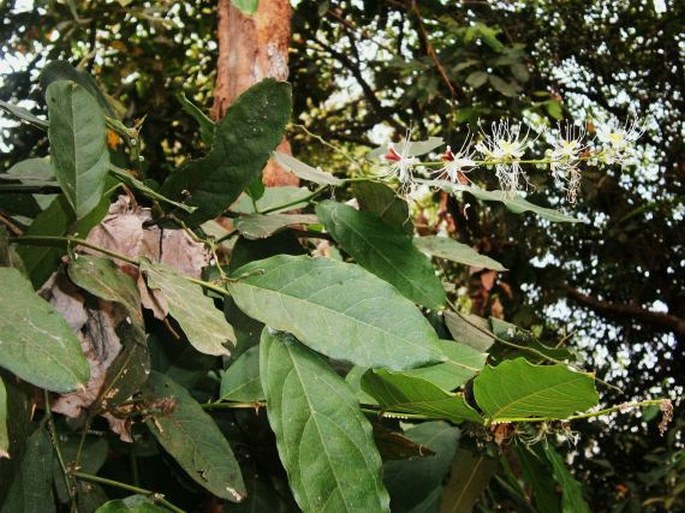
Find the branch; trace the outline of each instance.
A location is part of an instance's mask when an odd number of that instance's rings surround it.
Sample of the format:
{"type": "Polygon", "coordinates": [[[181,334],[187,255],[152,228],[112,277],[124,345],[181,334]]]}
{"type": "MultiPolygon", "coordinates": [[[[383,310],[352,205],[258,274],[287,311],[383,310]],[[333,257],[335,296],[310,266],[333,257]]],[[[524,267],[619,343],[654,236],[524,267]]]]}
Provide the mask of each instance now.
{"type": "Polygon", "coordinates": [[[391,110],[381,104],[381,102],[369,84],[364,78],[360,69],[348,56],[336,50],[325,42],[318,40],[313,41],[326,51],[347,69],[348,69],[360,86],[366,99],[374,110],[387,122],[401,134],[407,129],[392,117],[391,110]]]}
{"type": "Polygon", "coordinates": [[[671,314],[658,312],[653,312],[633,304],[617,304],[600,300],[580,292],[577,289],[567,286],[567,296],[571,299],[590,308],[601,315],[621,320],[633,320],[650,325],[659,330],[672,332],[679,337],[685,337],[685,320],[677,316],[671,314]]]}

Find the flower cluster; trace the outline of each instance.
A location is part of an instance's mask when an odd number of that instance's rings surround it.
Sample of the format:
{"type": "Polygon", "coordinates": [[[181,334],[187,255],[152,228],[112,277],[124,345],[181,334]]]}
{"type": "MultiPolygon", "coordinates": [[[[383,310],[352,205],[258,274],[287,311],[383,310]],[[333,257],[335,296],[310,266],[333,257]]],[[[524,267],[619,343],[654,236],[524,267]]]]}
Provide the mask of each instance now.
{"type": "Polygon", "coordinates": [[[581,180],[581,166],[582,162],[613,164],[627,164],[633,162],[635,154],[635,143],[644,131],[635,120],[622,126],[607,124],[597,129],[595,142],[587,141],[585,128],[568,123],[549,131],[531,135],[531,129],[522,124],[503,120],[492,124],[489,131],[481,130],[477,140],[470,134],[456,152],[449,144],[437,160],[424,161],[418,157],[435,149],[441,142],[440,138],[417,142],[410,141],[409,134],[399,145],[388,144],[377,171],[382,178],[399,182],[401,191],[411,196],[420,182],[426,182],[425,178],[434,178],[460,186],[474,185],[467,175],[476,168],[494,168],[501,189],[512,196],[521,188],[527,188],[530,183],[522,165],[529,164],[548,166],[553,177],[566,192],[568,202],[575,203],[581,180]],[[526,158],[526,153],[543,134],[550,146],[542,159],[526,158]],[[428,144],[437,140],[439,144],[428,144]]]}

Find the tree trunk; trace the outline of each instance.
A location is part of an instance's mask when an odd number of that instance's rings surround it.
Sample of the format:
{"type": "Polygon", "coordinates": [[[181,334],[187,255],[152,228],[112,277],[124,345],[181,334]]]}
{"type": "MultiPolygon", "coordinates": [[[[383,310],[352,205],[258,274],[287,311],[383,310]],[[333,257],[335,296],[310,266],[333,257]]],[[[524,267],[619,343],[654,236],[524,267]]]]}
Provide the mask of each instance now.
{"type": "MultiPolygon", "coordinates": [[[[225,114],[228,108],[242,92],[268,76],[280,80],[286,80],[288,76],[288,53],[292,10],[288,0],[261,0],[257,12],[252,16],[245,15],[234,6],[230,0],[218,0],[218,31],[219,55],[217,65],[217,76],[212,116],[215,121],[221,119],[225,114]]],[[[264,171],[263,180],[266,186],[299,185],[299,179],[270,160],[264,171]]],[[[290,153],[290,147],[285,137],[278,146],[278,151],[290,153]]]]}

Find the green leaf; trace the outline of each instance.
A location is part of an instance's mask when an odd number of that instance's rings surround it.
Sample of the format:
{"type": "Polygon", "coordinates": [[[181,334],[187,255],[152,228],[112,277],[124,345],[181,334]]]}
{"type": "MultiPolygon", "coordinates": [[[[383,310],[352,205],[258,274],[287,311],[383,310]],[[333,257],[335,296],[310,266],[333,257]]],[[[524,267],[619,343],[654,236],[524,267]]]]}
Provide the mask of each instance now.
{"type": "Polygon", "coordinates": [[[416,247],[420,250],[433,256],[441,258],[471,266],[478,267],[500,271],[508,270],[498,262],[486,256],[480,254],[468,245],[460,243],[455,240],[448,237],[432,236],[426,236],[424,237],[415,237],[413,241],[416,247]]]}
{"type": "Polygon", "coordinates": [[[397,196],[393,190],[385,184],[372,182],[359,182],[354,184],[353,189],[361,210],[367,210],[373,212],[383,221],[388,224],[400,227],[407,233],[412,234],[414,229],[409,213],[407,202],[397,196]]]}
{"type": "Polygon", "coordinates": [[[447,340],[440,340],[439,344],[443,354],[447,357],[447,361],[432,366],[406,370],[403,374],[424,379],[446,391],[450,391],[462,385],[479,372],[485,364],[487,357],[487,353],[482,353],[465,344],[447,340]]]}
{"type": "Polygon", "coordinates": [[[441,281],[436,275],[429,259],[415,248],[410,237],[399,228],[395,228],[385,223],[373,213],[360,211],[346,205],[332,201],[323,201],[316,206],[316,213],[332,236],[364,268],[393,285],[406,297],[414,302],[433,309],[438,309],[444,304],[446,297],[441,281]]]}
{"type": "Polygon", "coordinates": [[[530,78],[530,74],[526,66],[519,62],[520,63],[515,63],[511,65],[511,71],[514,76],[518,81],[523,83],[527,82],[530,78]]]}
{"type": "Polygon", "coordinates": [[[69,278],[79,287],[102,299],[118,303],[124,307],[137,324],[142,326],[143,322],[140,296],[136,282],[128,275],[122,272],[111,259],[86,255],[79,255],[76,259],[72,260],[68,267],[69,278]]]}
{"type": "Polygon", "coordinates": [[[475,89],[481,87],[488,79],[488,73],[481,71],[474,71],[467,76],[465,80],[468,85],[475,89]]]}
{"type": "MultiPolygon", "coordinates": [[[[404,140],[398,143],[394,144],[394,146],[399,153],[403,153],[407,148],[407,154],[415,156],[423,155],[428,153],[445,144],[444,141],[441,137],[430,137],[426,140],[418,141],[410,141],[404,140]]],[[[370,160],[378,158],[385,155],[389,146],[388,144],[385,144],[367,153],[366,158],[370,160]]]]}
{"type": "Polygon", "coordinates": [[[487,486],[492,476],[498,468],[497,460],[481,454],[477,455],[468,450],[459,449],[454,459],[449,479],[445,487],[440,509],[440,513],[471,513],[477,501],[487,486]]]}
{"type": "Polygon", "coordinates": [[[319,222],[316,216],[304,214],[271,214],[267,215],[255,214],[249,214],[240,217],[234,221],[235,228],[245,237],[252,240],[266,238],[278,231],[289,226],[305,224],[314,224],[319,222]]]}
{"type": "Polygon", "coordinates": [[[231,401],[242,401],[246,402],[259,401],[264,400],[264,393],[260,382],[259,361],[259,346],[254,346],[250,348],[231,364],[227,370],[223,373],[220,390],[220,400],[231,401]]]}
{"type": "Polygon", "coordinates": [[[0,99],[0,108],[4,110],[19,119],[44,130],[48,128],[48,121],[38,118],[29,111],[21,107],[14,105],[0,99]]]}
{"type": "Polygon", "coordinates": [[[226,355],[230,354],[224,345],[228,342],[235,343],[236,339],[232,327],[228,324],[221,311],[216,308],[212,299],[204,295],[201,286],[192,282],[168,267],[142,260],[140,268],[147,278],[148,286],[152,289],[161,291],[161,295],[164,299],[170,315],[178,322],[186,335],[191,345],[201,353],[212,355],[226,355]]]}
{"type": "Polygon", "coordinates": [[[414,414],[424,415],[430,418],[446,420],[456,423],[467,421],[482,423],[480,415],[467,404],[462,394],[452,394],[445,391],[425,379],[408,375],[404,373],[394,372],[381,369],[367,371],[364,375],[361,382],[362,388],[365,392],[377,399],[381,407],[385,410],[414,414]]]}
{"type": "Polygon", "coordinates": [[[15,178],[24,184],[36,186],[57,185],[52,167],[48,158],[29,158],[13,165],[2,177],[11,177],[15,178]]]}
{"type": "Polygon", "coordinates": [[[519,214],[529,211],[534,213],[543,218],[553,222],[566,222],[573,223],[584,222],[579,219],[563,214],[554,209],[538,206],[526,200],[517,193],[511,193],[499,190],[488,191],[473,186],[455,185],[443,180],[432,180],[425,183],[432,185],[453,193],[458,192],[466,192],[483,201],[495,201],[503,203],[505,207],[514,213],[519,214]]]}
{"type": "MultiPolygon", "coordinates": [[[[103,197],[99,205],[87,216],[80,221],[74,222],[73,215],[71,208],[65,196],[61,194],[55,198],[49,206],[35,218],[25,235],[30,236],[61,236],[71,233],[86,237],[90,230],[102,220],[108,211],[110,203],[108,197],[103,197]]],[[[17,251],[21,259],[34,287],[39,288],[55,270],[59,263],[60,257],[66,253],[66,242],[56,241],[52,246],[45,245],[37,246],[20,244],[17,251]]]]}
{"type": "Polygon", "coordinates": [[[234,275],[245,277],[227,284],[228,289],[239,308],[252,317],[274,328],[292,333],[300,340],[313,349],[334,358],[347,360],[364,367],[384,367],[402,369],[442,360],[437,335],[418,309],[391,286],[358,266],[321,258],[317,259],[281,255],[248,264],[235,271],[234,275]]]}
{"type": "MultiPolygon", "coordinates": [[[[79,471],[90,474],[96,475],[107,459],[109,451],[109,445],[105,437],[90,436],[85,438],[81,447],[81,437],[77,435],[69,436],[63,432],[59,432],[59,439],[61,455],[64,463],[67,468],[75,468],[77,456],[80,446],[80,459],[78,463],[79,471]]],[[[61,503],[68,503],[70,499],[69,492],[65,482],[62,468],[60,463],[57,459],[53,459],[52,474],[57,497],[61,503]]]]}
{"type": "Polygon", "coordinates": [[[288,474],[289,482],[296,501],[305,513],[372,512],[389,512],[389,498],[381,480],[381,459],[373,442],[371,426],[359,409],[354,394],[322,358],[300,344],[290,334],[273,332],[266,327],[261,338],[260,363],[262,384],[268,403],[267,411],[269,422],[275,434],[279,455],[288,474]]]}
{"type": "Polygon", "coordinates": [[[10,444],[8,426],[8,409],[7,390],[2,376],[0,376],[0,459],[5,458],[10,458],[9,448],[10,444]]]}
{"type": "Polygon", "coordinates": [[[210,145],[212,144],[214,139],[215,123],[199,108],[188,99],[183,92],[181,92],[175,96],[184,110],[189,114],[198,122],[200,129],[200,135],[201,139],[205,144],[210,145]]]}
{"type": "Polygon", "coordinates": [[[64,81],[50,83],[46,96],[50,125],[48,131],[51,160],[55,175],[78,219],[82,219],[97,206],[104,194],[105,182],[109,164],[109,154],[106,144],[106,128],[104,114],[94,98],[82,87],[72,82],[64,81]]]}
{"type": "MultiPolygon", "coordinates": [[[[528,347],[546,355],[547,357],[558,360],[565,360],[572,357],[572,353],[566,348],[549,347],[543,344],[530,332],[510,323],[492,317],[489,319],[491,332],[499,338],[519,344],[528,347]]],[[[521,351],[526,353],[527,356],[531,356],[531,352],[521,351]]]]}
{"type": "Polygon", "coordinates": [[[590,508],[583,498],[581,485],[571,474],[564,463],[561,457],[552,446],[550,443],[544,443],[544,452],[551,464],[553,469],[553,478],[562,486],[562,509],[563,513],[590,513],[590,508]]]}
{"type": "Polygon", "coordinates": [[[147,426],[160,444],[180,465],[192,479],[216,496],[235,502],[240,502],[245,496],[245,489],[238,464],[228,443],[214,421],[190,395],[187,390],[160,373],[153,371],[142,393],[143,400],[149,404],[167,400],[173,401],[173,407],[146,421],[147,426]]]}
{"type": "Polygon", "coordinates": [[[327,185],[338,186],[342,185],[344,181],[324,171],[320,168],[315,168],[304,163],[292,156],[275,150],[272,155],[275,161],[282,167],[290,171],[301,179],[322,185],[327,185]]]}
{"type": "Polygon", "coordinates": [[[112,118],[117,118],[117,114],[109,102],[107,98],[102,92],[95,81],[92,76],[85,72],[76,69],[67,62],[58,60],[49,62],[43,69],[40,76],[40,86],[43,91],[47,91],[49,85],[56,81],[70,81],[76,83],[88,92],[92,97],[96,99],[101,108],[112,118]]]}
{"type": "Polygon", "coordinates": [[[231,3],[244,14],[250,16],[256,14],[259,4],[259,0],[231,0],[231,3]]]}
{"type": "Polygon", "coordinates": [[[582,222],[581,220],[561,213],[556,210],[539,206],[529,202],[518,194],[513,195],[501,190],[488,191],[469,186],[460,186],[460,189],[471,194],[477,198],[484,201],[497,201],[502,203],[511,211],[518,214],[528,211],[532,212],[552,222],[566,222],[575,223],[582,222]]]}
{"type": "MultiPolygon", "coordinates": [[[[307,205],[306,199],[312,195],[308,188],[300,187],[285,186],[283,187],[270,187],[265,189],[263,196],[256,201],[257,209],[260,212],[268,210],[277,213],[302,208],[307,205]],[[277,208],[284,205],[288,205],[282,208],[277,208]]],[[[257,213],[252,202],[248,196],[244,194],[231,206],[231,211],[238,213],[247,214],[257,213]]]]}
{"type": "Polygon", "coordinates": [[[154,502],[144,495],[135,495],[124,498],[126,499],[118,499],[107,502],[97,509],[95,513],[169,513],[168,509],[164,507],[156,505],[154,502]]]}
{"type": "Polygon", "coordinates": [[[542,449],[543,443],[531,447],[524,444],[517,444],[515,450],[521,465],[526,484],[529,484],[532,488],[535,504],[539,511],[547,513],[561,513],[559,499],[555,490],[556,486],[554,481],[549,463],[542,449]]]}
{"type": "Polygon", "coordinates": [[[596,405],[599,400],[592,375],[571,370],[565,365],[540,366],[531,364],[523,358],[504,361],[496,367],[486,366],[473,383],[476,402],[490,420],[497,422],[507,422],[511,419],[528,418],[563,419],[579,411],[584,411],[596,405]]]}
{"type": "Polygon", "coordinates": [[[0,513],[51,513],[56,511],[52,485],[52,471],[53,449],[49,436],[43,429],[38,429],[28,440],[24,451],[19,469],[12,482],[4,504],[0,513]]]}
{"type": "Polygon", "coordinates": [[[437,513],[444,480],[449,470],[453,458],[456,451],[459,438],[459,429],[445,422],[439,421],[421,423],[412,427],[405,432],[406,436],[414,442],[431,449],[434,453],[433,455],[398,461],[386,461],[383,466],[383,478],[391,498],[391,509],[393,513],[437,513]]]}
{"type": "Polygon", "coordinates": [[[475,315],[465,315],[456,313],[451,311],[444,311],[444,317],[446,326],[455,341],[465,344],[473,348],[479,352],[484,353],[491,347],[494,342],[494,338],[490,333],[490,325],[487,320],[475,315]]]}
{"type": "Polygon", "coordinates": [[[564,116],[563,113],[563,108],[561,102],[554,100],[549,100],[544,102],[544,106],[548,114],[553,118],[557,120],[562,120],[564,116]]]}
{"type": "Polygon", "coordinates": [[[12,295],[6,294],[0,295],[0,366],[9,370],[22,379],[39,387],[62,393],[70,392],[83,387],[89,377],[89,366],[82,352],[80,342],[64,318],[47,302],[37,296],[28,281],[14,268],[0,268],[0,282],[7,291],[12,291],[12,295]]]}
{"type": "Polygon", "coordinates": [[[521,87],[517,83],[513,81],[506,81],[499,77],[495,75],[491,75],[488,77],[490,83],[494,89],[503,95],[507,97],[513,98],[518,96],[521,91],[521,87]]]}
{"type": "Polygon", "coordinates": [[[281,140],[291,112],[291,93],[289,84],[267,79],[245,91],[229,108],[225,116],[216,126],[213,146],[206,156],[189,164],[186,168],[176,171],[164,182],[161,192],[175,200],[190,195],[186,203],[199,208],[185,220],[191,226],[195,226],[220,214],[233,203],[252,181],[260,175],[272,151],[281,140]]]}

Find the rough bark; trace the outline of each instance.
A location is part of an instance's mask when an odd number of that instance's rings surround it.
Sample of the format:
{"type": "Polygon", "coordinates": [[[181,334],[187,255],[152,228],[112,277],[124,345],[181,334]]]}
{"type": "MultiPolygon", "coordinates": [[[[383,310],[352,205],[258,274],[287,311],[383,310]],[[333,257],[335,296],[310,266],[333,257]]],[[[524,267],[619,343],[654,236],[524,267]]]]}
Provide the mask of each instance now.
{"type": "MultiPolygon", "coordinates": [[[[214,120],[220,120],[225,114],[227,109],[239,95],[251,86],[265,78],[270,77],[285,81],[288,76],[288,53],[292,11],[289,0],[260,0],[258,11],[252,16],[245,15],[232,5],[231,0],[218,0],[218,32],[219,54],[217,65],[217,76],[212,116],[214,120]]],[[[266,186],[297,185],[300,180],[271,161],[264,170],[263,180],[266,186]]],[[[284,138],[277,150],[290,153],[290,146],[284,138]]]]}

